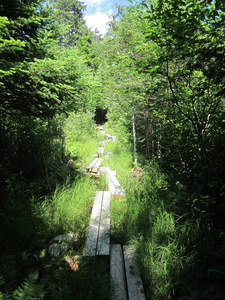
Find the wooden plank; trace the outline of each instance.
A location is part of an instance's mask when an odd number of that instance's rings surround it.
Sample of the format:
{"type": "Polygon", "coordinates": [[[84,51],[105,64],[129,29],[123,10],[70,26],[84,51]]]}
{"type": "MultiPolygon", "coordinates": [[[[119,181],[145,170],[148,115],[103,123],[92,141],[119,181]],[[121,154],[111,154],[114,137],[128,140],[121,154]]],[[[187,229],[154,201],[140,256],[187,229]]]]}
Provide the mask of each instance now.
{"type": "Polygon", "coordinates": [[[99,170],[101,164],[103,160],[103,158],[95,158],[89,165],[88,167],[87,165],[87,169],[90,173],[91,172],[97,173],[99,170]]]}
{"type": "Polygon", "coordinates": [[[88,166],[87,168],[90,169],[94,167],[98,160],[98,158],[95,158],[88,166]]]}
{"type": "Polygon", "coordinates": [[[122,248],[120,244],[113,244],[111,245],[110,258],[110,272],[112,283],[113,296],[113,300],[126,300],[128,299],[127,294],[126,283],[126,279],[124,265],[122,248]]]}
{"type": "Polygon", "coordinates": [[[99,192],[99,190],[96,194],[92,210],[89,226],[89,231],[88,236],[86,242],[85,249],[83,255],[86,256],[95,256],[96,254],[98,237],[99,229],[100,218],[102,202],[103,192],[99,192]]]}
{"type": "Polygon", "coordinates": [[[109,167],[103,167],[105,168],[101,168],[101,171],[106,173],[106,177],[108,185],[108,188],[112,195],[114,195],[116,192],[116,188],[112,180],[111,179],[110,173],[111,171],[109,167]]]}
{"type": "Polygon", "coordinates": [[[105,169],[108,186],[109,189],[112,194],[113,195],[117,197],[121,197],[121,196],[125,195],[125,193],[119,182],[114,174],[114,173],[109,167],[105,167],[105,169]]]}
{"type": "Polygon", "coordinates": [[[98,147],[98,156],[103,156],[104,154],[104,147],[98,147]]]}
{"type": "Polygon", "coordinates": [[[101,211],[100,224],[99,228],[98,241],[96,255],[100,255],[104,256],[109,255],[110,251],[110,199],[111,195],[109,191],[104,191],[103,193],[103,197],[101,211]]]}
{"type": "Polygon", "coordinates": [[[106,177],[108,185],[109,190],[113,196],[114,195],[116,194],[116,188],[112,179],[112,176],[110,176],[110,171],[111,171],[109,167],[105,167],[106,173],[106,177]]]}
{"type": "Polygon", "coordinates": [[[136,258],[135,248],[132,244],[127,246],[123,246],[124,259],[126,275],[127,283],[127,288],[128,292],[129,300],[145,300],[145,296],[143,287],[142,282],[138,268],[136,258]]]}
{"type": "Polygon", "coordinates": [[[105,129],[100,125],[98,125],[97,128],[98,131],[101,131],[105,129]]]}
{"type": "Polygon", "coordinates": [[[109,134],[105,134],[107,140],[108,139],[112,139],[112,136],[109,134]]]}
{"type": "Polygon", "coordinates": [[[107,141],[105,140],[101,141],[98,143],[102,146],[104,146],[107,141]]]}
{"type": "Polygon", "coordinates": [[[103,160],[103,158],[98,158],[98,160],[95,165],[95,167],[98,167],[99,168],[103,160]]]}
{"type": "Polygon", "coordinates": [[[109,157],[112,155],[112,152],[104,152],[104,156],[109,157]]]}

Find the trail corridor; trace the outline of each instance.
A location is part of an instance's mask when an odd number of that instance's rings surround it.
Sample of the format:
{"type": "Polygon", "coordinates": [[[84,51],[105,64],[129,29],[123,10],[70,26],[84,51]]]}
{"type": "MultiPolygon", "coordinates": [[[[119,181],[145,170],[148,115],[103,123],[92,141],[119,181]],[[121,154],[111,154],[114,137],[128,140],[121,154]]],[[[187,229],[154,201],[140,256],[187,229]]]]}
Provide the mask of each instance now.
{"type": "Polygon", "coordinates": [[[109,167],[102,167],[100,166],[103,160],[105,154],[104,150],[104,146],[107,141],[115,141],[116,137],[105,133],[104,129],[99,126],[98,131],[104,136],[104,140],[100,142],[101,147],[99,147],[97,156],[86,169],[87,174],[98,177],[102,173],[106,174],[106,178],[108,186],[108,191],[97,191],[96,194],[92,210],[89,226],[89,231],[83,255],[88,257],[109,258],[110,262],[110,273],[112,281],[113,291],[113,300],[144,300],[145,298],[142,282],[136,262],[135,248],[131,245],[110,244],[110,199],[112,198],[119,199],[125,195],[125,192],[116,177],[116,171],[112,171],[109,167]]]}

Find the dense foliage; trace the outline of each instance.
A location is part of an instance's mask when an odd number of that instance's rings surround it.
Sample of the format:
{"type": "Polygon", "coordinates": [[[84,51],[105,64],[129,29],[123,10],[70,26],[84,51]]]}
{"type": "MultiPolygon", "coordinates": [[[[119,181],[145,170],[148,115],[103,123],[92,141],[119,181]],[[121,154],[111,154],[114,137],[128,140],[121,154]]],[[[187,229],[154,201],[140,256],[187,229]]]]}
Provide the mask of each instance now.
{"type": "MultiPolygon", "coordinates": [[[[114,149],[117,155],[129,168],[112,160],[111,164],[120,169],[119,174],[127,192],[126,200],[112,204],[115,211],[113,239],[121,243],[134,241],[138,244],[147,298],[152,299],[223,299],[225,293],[223,283],[225,272],[224,256],[225,238],[224,207],[225,145],[224,63],[225,57],[225,5],[223,0],[148,0],[142,3],[125,7],[118,6],[118,13],[113,15],[109,30],[103,38],[95,34],[86,27],[83,17],[85,6],[83,2],[77,1],[5,0],[0,6],[0,157],[1,211],[1,270],[0,285],[2,289],[0,296],[4,299],[24,299],[28,297],[38,299],[61,299],[54,280],[61,280],[63,286],[70,280],[56,270],[60,265],[43,267],[48,263],[42,248],[52,236],[66,230],[83,232],[87,221],[91,197],[95,188],[92,182],[83,182],[77,173],[91,156],[98,140],[94,130],[94,114],[97,108],[107,110],[108,130],[114,131],[120,141],[114,149]],[[65,163],[73,158],[72,178],[77,182],[73,190],[69,182],[62,191],[55,186],[65,183],[69,173],[65,163]],[[81,205],[82,201],[86,206],[73,218],[70,211],[81,205]],[[129,172],[131,147],[134,168],[126,178],[125,171],[129,172]],[[87,194],[80,197],[76,189],[86,189],[87,194]],[[65,199],[75,200],[65,210],[65,199]]],[[[72,300],[68,284],[67,297],[72,300]]],[[[107,283],[105,270],[101,273],[107,283]]],[[[99,287],[90,292],[96,293],[99,287]]],[[[105,300],[110,297],[108,291],[105,300]]]]}
{"type": "MultiPolygon", "coordinates": [[[[161,207],[160,200],[155,206],[151,201],[152,193],[148,194],[146,185],[144,195],[135,195],[135,202],[139,197],[143,206],[146,192],[148,196],[146,217],[142,207],[138,208],[146,221],[148,213],[152,213],[151,230],[149,234],[152,238],[145,256],[147,266],[151,259],[150,274],[154,283],[152,289],[154,299],[178,298],[185,299],[211,299],[223,297],[222,278],[224,274],[224,260],[221,255],[224,251],[224,178],[224,75],[222,65],[224,57],[224,4],[220,1],[172,1],[149,1],[126,9],[120,17],[112,22],[111,29],[105,39],[105,47],[110,47],[111,51],[104,71],[112,70],[110,84],[116,88],[112,94],[110,89],[110,99],[115,99],[108,114],[115,127],[122,124],[130,134],[130,138],[138,152],[138,161],[142,166],[148,164],[149,160],[155,159],[167,175],[169,194],[164,196],[162,212],[156,213],[157,207],[161,207]],[[182,268],[177,278],[172,278],[173,269],[161,280],[167,280],[168,288],[163,291],[159,288],[163,281],[157,285],[157,276],[154,270],[159,262],[169,264],[168,268],[173,268],[170,254],[165,260],[159,257],[166,254],[159,251],[165,247],[169,253],[176,252],[176,257],[189,257],[190,266],[182,268]],[[177,235],[173,243],[158,239],[154,232],[154,226],[167,226],[172,222],[177,235]],[[124,112],[118,121],[117,116],[121,111],[122,106],[124,112]],[[193,281],[187,274],[196,274],[193,281]],[[183,228],[189,232],[185,239],[183,228]],[[174,203],[173,193],[177,195],[174,203]],[[194,226],[199,229],[192,232],[194,226]],[[202,241],[197,239],[202,236],[202,241]],[[165,199],[170,199],[170,203],[165,199]]],[[[143,236],[148,231],[142,223],[144,229],[140,229],[134,236],[143,231],[143,236]]],[[[131,201],[133,207],[138,205],[131,201]]],[[[128,219],[132,218],[130,211],[128,219]]],[[[138,228],[136,222],[133,228],[138,228]]]]}

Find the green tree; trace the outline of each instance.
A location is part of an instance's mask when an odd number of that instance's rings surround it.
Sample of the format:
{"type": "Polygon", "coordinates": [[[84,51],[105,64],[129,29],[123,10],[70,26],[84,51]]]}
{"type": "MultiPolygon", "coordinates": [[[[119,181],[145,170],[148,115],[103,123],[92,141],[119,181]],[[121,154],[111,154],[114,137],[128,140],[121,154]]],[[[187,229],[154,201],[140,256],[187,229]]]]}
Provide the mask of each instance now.
{"type": "Polygon", "coordinates": [[[57,31],[57,38],[60,44],[68,47],[76,45],[77,41],[82,33],[81,27],[84,26],[83,13],[85,6],[83,2],[76,0],[69,1],[65,0],[50,0],[48,2],[50,7],[53,11],[52,14],[52,18],[55,24],[57,31]]]}
{"type": "MultiPolygon", "coordinates": [[[[143,23],[148,41],[156,43],[159,47],[159,62],[163,67],[163,75],[166,80],[164,96],[166,95],[168,104],[165,112],[168,116],[168,120],[172,121],[170,125],[177,132],[176,139],[171,143],[164,129],[164,149],[170,149],[169,143],[175,147],[171,153],[176,153],[176,156],[172,155],[177,166],[180,165],[180,172],[184,171],[189,178],[193,183],[193,180],[200,189],[205,189],[217,175],[215,173],[214,162],[216,158],[215,152],[215,148],[212,142],[212,132],[216,131],[221,139],[221,132],[215,128],[218,118],[222,114],[224,109],[222,92],[224,88],[223,77],[223,71],[219,62],[219,57],[224,50],[223,39],[224,6],[221,2],[201,1],[171,1],[164,2],[160,1],[151,3],[143,13],[145,17],[143,23]]],[[[221,167],[224,158],[221,156],[221,167]]],[[[142,69],[147,70],[148,66],[142,69]]],[[[221,168],[220,173],[224,171],[221,168]]]]}
{"type": "Polygon", "coordinates": [[[110,119],[116,123],[126,127],[131,134],[134,148],[134,163],[137,164],[137,151],[141,149],[142,137],[136,133],[139,131],[139,120],[143,117],[142,113],[145,108],[145,95],[144,91],[147,81],[144,75],[140,73],[137,66],[140,61],[144,59],[144,55],[140,50],[140,45],[145,41],[143,33],[141,28],[141,24],[137,14],[129,8],[121,11],[118,16],[115,16],[111,23],[111,27],[102,44],[103,52],[105,56],[99,72],[101,72],[105,81],[105,96],[108,100],[109,114],[110,119]],[[120,117],[118,120],[118,113],[120,117]]]}

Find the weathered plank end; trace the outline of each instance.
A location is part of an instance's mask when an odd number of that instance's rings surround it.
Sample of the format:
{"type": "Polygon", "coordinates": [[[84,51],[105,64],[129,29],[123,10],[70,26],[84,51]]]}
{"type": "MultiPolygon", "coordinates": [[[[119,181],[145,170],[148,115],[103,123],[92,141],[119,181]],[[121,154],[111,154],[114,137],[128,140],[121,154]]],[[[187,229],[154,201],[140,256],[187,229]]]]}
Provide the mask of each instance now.
{"type": "Polygon", "coordinates": [[[125,245],[127,246],[123,246],[124,259],[126,275],[127,283],[127,288],[128,292],[129,300],[145,300],[145,297],[144,290],[142,282],[137,264],[137,259],[134,245],[125,245]]]}
{"type": "Polygon", "coordinates": [[[122,246],[119,244],[113,244],[111,245],[110,258],[110,273],[111,277],[112,285],[113,300],[126,300],[128,299],[126,282],[126,277],[125,272],[123,255],[122,246]]]}

